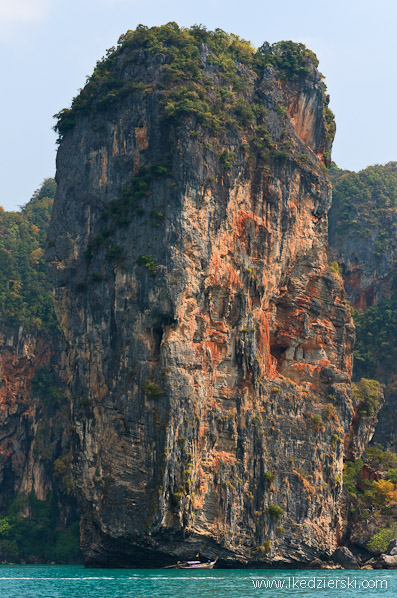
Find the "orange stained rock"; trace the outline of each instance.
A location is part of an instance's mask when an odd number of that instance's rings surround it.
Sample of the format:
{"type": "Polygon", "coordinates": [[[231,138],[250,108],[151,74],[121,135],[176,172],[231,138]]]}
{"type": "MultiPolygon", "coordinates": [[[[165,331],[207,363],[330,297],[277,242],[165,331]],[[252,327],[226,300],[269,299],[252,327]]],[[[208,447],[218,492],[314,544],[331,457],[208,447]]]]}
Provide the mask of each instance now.
{"type": "Polygon", "coordinates": [[[221,359],[225,354],[227,350],[227,347],[223,341],[222,342],[218,341],[204,341],[204,343],[203,343],[208,350],[209,348],[210,354],[211,352],[211,357],[214,363],[219,362],[221,359]]]}
{"type": "Polygon", "coordinates": [[[219,471],[220,463],[233,464],[237,463],[236,455],[233,453],[228,452],[224,451],[214,451],[212,454],[213,461],[215,470],[218,472],[219,471]]]}
{"type": "Polygon", "coordinates": [[[311,301],[311,297],[306,294],[301,294],[297,299],[298,302],[305,305],[310,305],[311,301]]]}
{"type": "Polygon", "coordinates": [[[301,318],[305,314],[307,313],[305,309],[303,308],[296,308],[293,312],[292,311],[291,318],[297,318],[295,319],[301,318]]]}
{"type": "Polygon", "coordinates": [[[139,127],[135,128],[135,134],[136,144],[138,149],[143,151],[147,149],[149,145],[147,134],[147,128],[148,127],[144,126],[143,127],[139,127]]]}
{"type": "Polygon", "coordinates": [[[239,274],[237,268],[232,267],[229,263],[226,265],[226,269],[228,272],[228,278],[226,284],[226,286],[229,290],[234,287],[243,287],[242,282],[239,274]]]}
{"type": "Polygon", "coordinates": [[[219,275],[222,270],[222,261],[218,250],[214,249],[212,253],[210,262],[209,267],[209,275],[206,281],[206,288],[216,285],[220,282],[219,275]]]}
{"type": "Polygon", "coordinates": [[[212,324],[215,328],[216,326],[217,331],[219,331],[223,333],[227,333],[228,332],[228,328],[224,320],[220,320],[216,321],[213,321],[212,324]]]}
{"type": "Polygon", "coordinates": [[[234,396],[236,392],[236,388],[234,387],[225,387],[220,390],[220,394],[223,398],[230,399],[234,396]]]}
{"type": "Polygon", "coordinates": [[[266,314],[261,310],[256,316],[257,330],[257,342],[259,353],[262,359],[263,370],[262,374],[268,376],[271,380],[278,375],[275,365],[277,362],[272,356],[270,352],[270,347],[269,324],[266,314]]]}
{"type": "MultiPolygon", "coordinates": [[[[297,90],[297,94],[291,94],[287,100],[287,107],[288,113],[295,130],[296,135],[306,144],[313,149],[313,131],[315,130],[314,123],[316,115],[316,109],[315,105],[307,104],[305,94],[301,93],[297,90]]],[[[318,153],[321,157],[323,154],[323,149],[318,153]]]]}
{"type": "Polygon", "coordinates": [[[221,332],[216,329],[210,327],[207,331],[208,336],[212,341],[223,344],[227,342],[227,337],[225,332],[221,332]]]}

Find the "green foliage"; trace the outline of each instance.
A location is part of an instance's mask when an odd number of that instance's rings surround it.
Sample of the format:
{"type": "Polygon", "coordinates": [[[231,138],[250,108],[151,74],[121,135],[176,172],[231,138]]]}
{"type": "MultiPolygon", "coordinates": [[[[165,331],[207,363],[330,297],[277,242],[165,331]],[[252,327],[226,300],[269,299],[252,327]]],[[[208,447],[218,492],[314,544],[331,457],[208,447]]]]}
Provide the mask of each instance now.
{"type": "Polygon", "coordinates": [[[165,176],[170,175],[171,171],[170,163],[166,161],[158,164],[150,164],[140,167],[136,175],[133,176],[123,187],[121,201],[115,201],[110,204],[108,215],[113,216],[118,213],[123,206],[128,205],[135,207],[140,199],[149,193],[149,187],[152,181],[158,178],[165,176]]]}
{"type": "Polygon", "coordinates": [[[164,395],[165,392],[164,389],[159,386],[156,382],[152,381],[147,381],[144,385],[144,391],[148,398],[153,399],[159,398],[159,397],[164,395]]]}
{"type": "Polygon", "coordinates": [[[0,559],[11,561],[28,560],[32,556],[46,562],[72,563],[78,561],[80,557],[79,540],[79,525],[77,521],[65,530],[57,530],[55,526],[56,520],[56,503],[54,497],[50,494],[45,502],[38,499],[31,493],[28,497],[18,496],[10,506],[7,515],[0,518],[0,559]],[[28,509],[30,513],[29,517],[25,517],[20,514],[21,509],[28,509]]]}
{"type": "Polygon", "coordinates": [[[253,124],[255,117],[254,110],[252,106],[248,102],[243,99],[245,98],[239,98],[233,105],[232,109],[237,120],[243,127],[248,127],[253,124]]]}
{"type": "Polygon", "coordinates": [[[337,433],[333,433],[330,438],[331,446],[334,447],[338,444],[336,443],[343,443],[343,438],[340,437],[337,433]]]}
{"type": "Polygon", "coordinates": [[[264,473],[265,478],[269,484],[272,484],[276,477],[277,476],[273,473],[268,471],[264,473]]]}
{"type": "MultiPolygon", "coordinates": [[[[272,45],[265,43],[258,51],[248,42],[235,35],[227,33],[220,29],[209,31],[204,27],[195,25],[190,28],[180,28],[176,23],[172,22],[163,26],[148,28],[140,24],[135,31],[130,30],[120,37],[117,46],[109,49],[103,59],[97,63],[83,90],[73,99],[71,107],[62,110],[56,115],[57,123],[54,128],[59,134],[60,139],[74,128],[77,115],[85,115],[92,119],[102,112],[147,91],[151,93],[156,89],[162,96],[165,120],[176,123],[183,117],[191,117],[214,134],[224,129],[226,125],[248,127],[254,123],[255,110],[243,93],[251,85],[253,70],[261,77],[265,66],[272,65],[279,78],[297,80],[309,75],[311,64],[318,65],[317,57],[302,44],[289,41],[283,41],[272,45]],[[154,63],[157,70],[156,83],[147,86],[147,69],[153,68],[154,63]],[[205,60],[213,67],[213,74],[205,70],[202,55],[203,43],[208,49],[205,60]],[[135,63],[137,67],[131,82],[131,66],[135,63]],[[161,55],[161,60],[154,60],[161,55]]],[[[284,114],[285,108],[279,107],[284,114]]]]}
{"type": "Polygon", "coordinates": [[[156,227],[160,227],[162,222],[163,222],[165,217],[163,212],[159,210],[155,209],[150,212],[150,217],[152,222],[152,226],[156,227]]]}
{"type": "Polygon", "coordinates": [[[329,266],[330,272],[331,272],[337,276],[339,276],[341,275],[340,271],[340,267],[337,261],[332,261],[329,266]]]}
{"type": "Polygon", "coordinates": [[[269,64],[276,68],[279,72],[279,77],[283,79],[296,80],[306,77],[310,72],[310,66],[313,64],[316,68],[318,65],[318,60],[315,54],[306,48],[304,44],[290,41],[281,41],[271,45],[266,42],[260,47],[256,56],[256,62],[257,68],[262,69],[269,64]]]}
{"type": "Polygon", "coordinates": [[[271,540],[268,540],[264,542],[263,545],[258,546],[253,552],[258,553],[260,553],[264,555],[269,553],[271,550],[271,540]]]}
{"type": "Polygon", "coordinates": [[[105,256],[109,261],[112,261],[120,259],[122,255],[122,249],[120,246],[116,245],[109,248],[106,253],[105,256]]]}
{"type": "Polygon", "coordinates": [[[299,162],[302,164],[307,164],[308,160],[308,158],[306,154],[300,154],[298,157],[299,162]]]}
{"type": "MultiPolygon", "coordinates": [[[[140,213],[140,201],[150,193],[150,185],[159,178],[171,175],[171,167],[168,159],[156,164],[148,164],[140,167],[137,173],[133,176],[123,185],[120,198],[110,202],[106,210],[102,215],[102,220],[108,224],[100,232],[89,239],[84,255],[87,260],[91,260],[102,248],[106,249],[105,256],[108,261],[120,260],[123,256],[122,248],[118,245],[112,245],[112,238],[118,229],[129,225],[134,211],[140,213]]],[[[152,256],[141,256],[138,260],[139,264],[145,265],[153,277],[156,273],[156,265],[152,256]]],[[[158,226],[164,220],[164,215],[161,211],[154,209],[150,214],[153,226],[158,226]]],[[[94,273],[91,280],[98,282],[103,279],[99,273],[94,273]]],[[[84,286],[81,291],[87,290],[84,286]]]]}
{"type": "MultiPolygon", "coordinates": [[[[349,495],[351,511],[355,512],[362,518],[383,516],[383,521],[387,521],[389,515],[390,525],[394,525],[395,521],[392,514],[390,516],[390,508],[397,504],[397,455],[384,450],[379,446],[372,446],[367,448],[363,458],[345,463],[343,480],[345,489],[349,495]],[[363,469],[364,465],[370,470],[378,472],[378,479],[369,480],[363,469]]],[[[374,550],[375,542],[370,549],[374,550]]]]}
{"type": "Polygon", "coordinates": [[[397,468],[391,468],[390,470],[389,468],[387,475],[387,479],[391,481],[393,484],[397,484],[397,468]]]}
{"type": "Polygon", "coordinates": [[[389,528],[384,528],[374,535],[371,539],[367,544],[367,548],[372,552],[377,553],[383,553],[386,551],[389,544],[392,540],[397,538],[397,524],[396,524],[389,528]]]}
{"type": "Polygon", "coordinates": [[[0,311],[7,325],[23,324],[26,328],[46,330],[54,329],[58,326],[53,308],[51,288],[46,276],[46,270],[44,258],[44,251],[56,185],[54,179],[45,179],[42,185],[33,195],[31,200],[18,212],[6,212],[0,207],[0,311]]]}
{"type": "Polygon", "coordinates": [[[72,491],[72,475],[71,471],[72,459],[72,454],[66,454],[56,459],[54,463],[53,474],[54,478],[62,480],[63,483],[66,488],[67,494],[70,494],[72,491]]]}
{"type": "Polygon", "coordinates": [[[324,428],[324,423],[321,415],[319,414],[313,414],[311,417],[311,423],[314,429],[318,432],[323,430],[324,428]]]}
{"type": "Polygon", "coordinates": [[[233,162],[234,154],[228,150],[225,149],[221,154],[220,157],[220,161],[223,165],[226,170],[231,170],[233,166],[233,162]]]}
{"type": "Polygon", "coordinates": [[[397,454],[387,451],[383,450],[380,446],[376,445],[367,448],[365,453],[366,461],[370,463],[373,468],[382,470],[386,472],[387,474],[397,468],[397,454]]]}
{"type": "Polygon", "coordinates": [[[333,184],[333,202],[330,214],[330,218],[335,222],[335,230],[337,237],[334,242],[337,243],[340,236],[352,238],[368,237],[375,235],[376,239],[376,253],[378,257],[390,249],[390,237],[389,233],[390,219],[397,206],[397,162],[391,162],[387,164],[371,166],[359,172],[342,171],[334,163],[330,170],[330,177],[333,184]]]}
{"type": "Polygon", "coordinates": [[[370,377],[378,377],[384,373],[393,370],[397,361],[397,291],[396,276],[395,274],[391,299],[386,297],[364,311],[353,310],[353,315],[356,331],[354,373],[355,379],[361,376],[370,377]]]}
{"type": "Polygon", "coordinates": [[[376,380],[372,380],[363,378],[357,383],[352,383],[352,394],[354,399],[359,402],[359,411],[364,414],[368,415],[372,415],[376,413],[380,407],[383,394],[381,386],[376,380]]]}
{"type": "MultiPolygon", "coordinates": [[[[150,164],[140,167],[137,173],[127,182],[123,185],[120,199],[111,201],[106,211],[102,215],[104,221],[111,221],[108,227],[103,229],[89,240],[84,255],[87,260],[91,260],[96,253],[102,248],[106,248],[105,258],[110,261],[119,260],[122,256],[122,249],[120,246],[111,244],[111,238],[118,228],[128,226],[131,220],[132,210],[139,211],[138,205],[140,200],[149,194],[150,190],[150,186],[153,181],[164,176],[169,176],[171,171],[169,162],[165,161],[158,164],[150,164]]],[[[164,216],[159,210],[152,210],[151,215],[152,220],[156,224],[162,220],[164,216]]],[[[94,273],[92,279],[97,282],[103,279],[98,277],[98,273],[94,273]]],[[[152,266],[149,271],[154,275],[153,268],[152,266]]]]}
{"type": "Polygon", "coordinates": [[[37,368],[31,382],[32,393],[34,397],[39,398],[42,404],[46,406],[47,410],[55,410],[64,404],[66,400],[66,396],[64,391],[62,388],[63,385],[59,379],[56,379],[54,372],[44,366],[42,366],[37,368]]]}
{"type": "Polygon", "coordinates": [[[75,521],[66,529],[62,531],[58,531],[56,535],[54,551],[54,560],[58,563],[71,563],[78,562],[80,558],[80,539],[79,522],[75,521]]]}
{"type": "Polygon", "coordinates": [[[324,99],[324,109],[325,125],[327,133],[327,139],[332,142],[335,136],[336,130],[335,116],[331,109],[328,107],[325,97],[324,99]]]}
{"type": "Polygon", "coordinates": [[[142,255],[138,258],[137,263],[140,265],[142,265],[147,268],[151,276],[155,276],[157,272],[157,268],[155,260],[153,256],[151,255],[142,255]]]}
{"type": "Polygon", "coordinates": [[[109,238],[113,232],[111,229],[105,229],[90,239],[84,252],[84,256],[88,261],[92,258],[95,253],[97,253],[102,246],[108,246],[110,242],[109,238]]]}
{"type": "Polygon", "coordinates": [[[363,465],[363,459],[358,459],[355,461],[349,461],[345,463],[343,479],[345,488],[349,495],[356,496],[361,479],[361,472],[363,465]]]}
{"type": "Polygon", "coordinates": [[[274,504],[271,504],[267,506],[265,511],[273,522],[277,522],[280,520],[284,513],[284,509],[283,508],[279,506],[274,504]]]}
{"type": "MultiPolygon", "coordinates": [[[[101,215],[104,221],[110,221],[109,225],[91,238],[88,242],[84,255],[88,261],[103,248],[107,249],[105,256],[109,261],[119,260],[122,256],[122,249],[120,246],[111,244],[111,238],[115,233],[118,228],[127,227],[131,220],[133,210],[140,211],[139,204],[140,200],[149,194],[152,182],[159,178],[166,176],[170,176],[171,170],[170,164],[167,160],[158,164],[150,164],[140,167],[137,173],[133,176],[123,185],[120,199],[111,201],[105,212],[101,215]]],[[[159,210],[152,210],[151,214],[152,222],[156,225],[163,220],[164,216],[159,210]]],[[[154,275],[153,268],[152,266],[149,271],[154,275]]],[[[96,281],[100,281],[97,276],[96,281]]]]}
{"type": "MultiPolygon", "coordinates": [[[[142,63],[160,55],[164,57],[158,78],[157,87],[164,97],[164,117],[174,120],[184,115],[195,116],[200,123],[215,130],[222,126],[222,115],[218,115],[221,101],[221,93],[215,102],[208,102],[208,86],[212,82],[203,80],[204,70],[200,50],[203,43],[207,44],[210,52],[208,58],[223,77],[223,83],[228,84],[239,90],[247,86],[248,76],[238,70],[237,61],[252,65],[255,51],[251,44],[234,35],[230,35],[218,29],[214,32],[208,32],[205,28],[194,26],[190,29],[180,28],[174,23],[169,23],[165,26],[148,28],[141,25],[134,31],[129,31],[119,39],[117,48],[111,48],[103,59],[97,63],[92,76],[88,78],[85,88],[73,99],[71,108],[62,110],[56,115],[57,123],[54,127],[61,138],[74,127],[77,115],[91,115],[98,111],[102,111],[145,90],[146,84],[138,78],[145,75],[142,69],[133,82],[127,80],[123,72],[122,64],[142,63]]],[[[235,117],[246,123],[250,120],[250,107],[235,104],[235,117]]]]}
{"type": "Polygon", "coordinates": [[[336,411],[335,406],[329,403],[330,404],[325,405],[322,413],[324,418],[328,421],[337,420],[337,415],[336,411]]]}

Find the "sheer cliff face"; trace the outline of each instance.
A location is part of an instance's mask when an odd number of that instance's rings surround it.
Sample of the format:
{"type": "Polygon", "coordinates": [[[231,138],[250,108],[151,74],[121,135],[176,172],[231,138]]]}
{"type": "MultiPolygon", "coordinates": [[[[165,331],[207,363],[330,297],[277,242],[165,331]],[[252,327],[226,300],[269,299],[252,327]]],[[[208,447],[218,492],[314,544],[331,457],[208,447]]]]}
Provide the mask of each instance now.
{"type": "MultiPolygon", "coordinates": [[[[0,331],[0,480],[1,487],[0,500],[0,510],[5,513],[11,502],[17,497],[27,497],[31,495],[41,501],[45,501],[53,494],[60,511],[58,521],[59,526],[69,525],[71,520],[76,519],[75,505],[65,482],[67,476],[65,456],[69,453],[69,433],[68,407],[65,400],[66,396],[62,391],[62,381],[58,374],[62,371],[62,352],[60,348],[58,335],[35,331],[31,332],[24,330],[22,325],[13,327],[2,324],[0,331]],[[65,464],[63,475],[54,475],[54,461],[65,464]],[[49,382],[53,385],[55,379],[59,387],[51,389],[49,382]]],[[[29,516],[29,502],[21,511],[24,516],[29,516]]]]}
{"type": "Polygon", "coordinates": [[[238,90],[228,87],[211,48],[199,43],[201,73],[207,82],[208,101],[232,89],[239,106],[256,106],[252,119],[241,124],[238,114],[215,133],[190,105],[175,115],[176,98],[164,98],[163,78],[168,55],[136,50],[132,61],[128,44],[110,66],[129,90],[101,109],[94,104],[90,112],[75,110],[73,123],[61,141],[57,162],[58,189],[53,213],[48,254],[58,317],[66,338],[74,435],[74,480],[82,511],[82,541],[88,565],[127,565],[157,563],[197,552],[236,562],[296,563],[334,550],[339,532],[339,506],[344,440],[348,438],[354,408],[348,392],[351,366],[352,329],[339,278],[328,271],[326,247],[330,186],[323,164],[325,147],[330,143],[324,116],[323,85],[313,65],[303,77],[290,81],[269,65],[260,75],[237,61],[234,68],[244,84],[238,90]]]}
{"type": "Polygon", "coordinates": [[[17,492],[28,494],[33,491],[36,497],[41,500],[45,500],[50,489],[45,470],[44,462],[37,458],[33,451],[35,428],[37,424],[39,405],[31,403],[31,380],[37,367],[49,360],[48,348],[41,338],[37,339],[17,329],[11,330],[2,330],[0,337],[0,364],[1,382],[0,393],[1,415],[0,421],[1,437],[0,445],[1,457],[1,473],[2,491],[0,496],[2,510],[6,508],[17,492]]]}

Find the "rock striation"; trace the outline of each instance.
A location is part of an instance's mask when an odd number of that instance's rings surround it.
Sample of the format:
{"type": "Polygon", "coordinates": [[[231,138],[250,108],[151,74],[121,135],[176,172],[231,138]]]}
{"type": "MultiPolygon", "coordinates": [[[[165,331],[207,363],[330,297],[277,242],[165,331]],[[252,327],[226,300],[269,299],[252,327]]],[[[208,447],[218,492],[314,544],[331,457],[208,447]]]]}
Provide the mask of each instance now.
{"type": "Polygon", "coordinates": [[[57,188],[47,252],[57,314],[66,342],[67,369],[72,407],[73,478],[82,514],[81,537],[87,566],[138,566],[166,564],[200,551],[205,557],[220,555],[222,564],[296,566],[333,554],[343,529],[340,507],[344,450],[350,442],[352,420],[358,411],[350,392],[354,331],[340,276],[329,270],[327,254],[327,214],[332,197],[327,172],[334,127],[315,57],[301,45],[286,42],[254,52],[249,44],[219,31],[211,33],[199,28],[183,30],[173,25],[127,33],[96,69],[83,92],[59,116],[60,143],[57,160],[57,188]]]}

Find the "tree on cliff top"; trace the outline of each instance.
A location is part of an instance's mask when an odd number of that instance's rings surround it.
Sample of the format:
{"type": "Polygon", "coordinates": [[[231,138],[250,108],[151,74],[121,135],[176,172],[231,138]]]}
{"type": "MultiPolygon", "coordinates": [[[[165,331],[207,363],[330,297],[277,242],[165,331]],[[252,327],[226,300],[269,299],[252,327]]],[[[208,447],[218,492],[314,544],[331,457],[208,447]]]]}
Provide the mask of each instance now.
{"type": "Polygon", "coordinates": [[[181,109],[199,116],[204,124],[218,130],[228,121],[227,106],[234,94],[243,90],[255,75],[261,80],[265,67],[271,65],[279,79],[299,80],[306,77],[311,72],[311,65],[318,66],[317,56],[300,43],[282,41],[271,45],[265,42],[257,51],[248,41],[219,29],[208,31],[205,27],[196,25],[189,28],[182,28],[172,22],[163,26],[149,28],[140,24],[136,30],[129,30],[119,38],[117,46],[109,49],[103,59],[98,61],[92,75],[87,77],[87,84],[73,100],[70,108],[65,108],[55,115],[57,122],[54,128],[59,134],[59,140],[74,127],[77,114],[91,115],[104,110],[137,91],[154,90],[153,84],[148,86],[142,67],[148,60],[162,58],[155,63],[161,75],[156,78],[155,89],[164,96],[164,108],[170,117],[170,104],[179,106],[179,114],[181,109]],[[206,75],[204,62],[211,64],[221,80],[224,96],[219,100],[209,101],[209,97],[214,94],[213,83],[206,75]],[[138,66],[131,78],[131,65],[138,66]]]}

